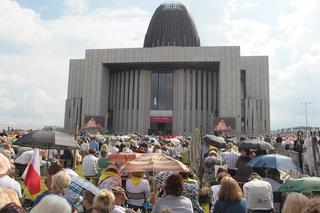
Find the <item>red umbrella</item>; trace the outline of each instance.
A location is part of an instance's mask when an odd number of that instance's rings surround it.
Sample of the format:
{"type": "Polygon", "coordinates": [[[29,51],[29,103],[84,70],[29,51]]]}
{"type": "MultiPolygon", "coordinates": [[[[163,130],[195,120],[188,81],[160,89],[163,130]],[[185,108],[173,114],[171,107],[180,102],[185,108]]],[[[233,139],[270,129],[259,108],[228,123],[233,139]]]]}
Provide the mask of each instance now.
{"type": "Polygon", "coordinates": [[[136,153],[129,153],[121,152],[119,153],[114,153],[110,155],[109,155],[107,159],[114,162],[124,162],[124,163],[135,159],[142,154],[136,153]]]}

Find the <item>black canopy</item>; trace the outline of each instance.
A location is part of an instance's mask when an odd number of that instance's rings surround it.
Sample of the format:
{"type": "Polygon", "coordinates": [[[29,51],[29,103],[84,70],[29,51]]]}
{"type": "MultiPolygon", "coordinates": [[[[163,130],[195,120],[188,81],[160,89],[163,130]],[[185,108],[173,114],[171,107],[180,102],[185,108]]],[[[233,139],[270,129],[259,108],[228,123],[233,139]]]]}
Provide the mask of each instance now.
{"type": "Polygon", "coordinates": [[[224,139],[224,138],[213,135],[206,135],[203,137],[203,141],[207,144],[215,146],[215,147],[220,149],[221,148],[227,148],[226,143],[224,139]]]}
{"type": "Polygon", "coordinates": [[[269,143],[261,140],[255,139],[251,140],[245,140],[238,143],[238,148],[245,149],[250,149],[263,150],[267,150],[274,149],[274,147],[269,143]]]}
{"type": "Polygon", "coordinates": [[[38,131],[34,131],[27,134],[18,139],[14,144],[20,146],[25,147],[29,147],[47,149],[78,149],[80,148],[78,144],[74,139],[72,135],[57,131],[48,131],[40,130],[38,131]]]}

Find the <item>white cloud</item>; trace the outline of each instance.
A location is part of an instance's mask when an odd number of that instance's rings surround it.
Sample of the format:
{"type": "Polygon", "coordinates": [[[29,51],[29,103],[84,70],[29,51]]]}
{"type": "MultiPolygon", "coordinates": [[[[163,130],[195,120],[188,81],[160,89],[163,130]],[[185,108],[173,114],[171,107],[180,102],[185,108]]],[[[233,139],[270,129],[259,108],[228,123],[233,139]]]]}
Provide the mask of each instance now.
{"type": "Polygon", "coordinates": [[[0,84],[7,89],[3,93],[8,92],[8,96],[0,95],[0,115],[1,125],[14,123],[25,124],[52,124],[63,125],[64,107],[67,91],[69,59],[84,57],[85,49],[90,48],[131,47],[142,46],[144,34],[149,18],[149,13],[136,7],[124,8],[117,10],[106,8],[90,11],[86,10],[88,1],[65,1],[66,13],[57,19],[49,20],[42,20],[39,14],[30,9],[21,7],[16,1],[2,0],[0,4],[0,26],[5,26],[0,28],[0,42],[4,41],[10,44],[19,46],[20,51],[15,53],[0,53],[0,84]]]}
{"type": "Polygon", "coordinates": [[[32,44],[32,43],[41,41],[49,36],[48,33],[44,27],[39,15],[32,10],[27,8],[23,8],[15,1],[6,0],[2,0],[0,3],[0,39],[16,42],[28,44],[32,44]]]}
{"type": "Polygon", "coordinates": [[[65,13],[66,12],[68,14],[80,14],[88,11],[88,0],[64,0],[65,13]]]}

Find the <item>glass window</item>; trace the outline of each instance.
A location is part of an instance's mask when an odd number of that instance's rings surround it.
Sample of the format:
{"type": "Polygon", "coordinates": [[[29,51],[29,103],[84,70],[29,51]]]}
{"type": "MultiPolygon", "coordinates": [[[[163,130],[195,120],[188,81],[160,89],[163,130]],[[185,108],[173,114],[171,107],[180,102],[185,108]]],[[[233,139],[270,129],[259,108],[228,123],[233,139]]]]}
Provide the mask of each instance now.
{"type": "Polygon", "coordinates": [[[153,71],[151,77],[151,93],[150,106],[151,110],[172,110],[173,100],[173,73],[171,72],[163,72],[153,71]]]}

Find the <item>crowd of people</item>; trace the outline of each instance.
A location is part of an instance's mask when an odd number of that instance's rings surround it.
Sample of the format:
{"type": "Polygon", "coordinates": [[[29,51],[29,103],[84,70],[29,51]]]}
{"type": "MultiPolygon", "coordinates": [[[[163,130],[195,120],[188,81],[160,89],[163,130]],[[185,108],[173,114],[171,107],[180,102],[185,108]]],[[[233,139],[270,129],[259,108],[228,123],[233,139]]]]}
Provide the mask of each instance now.
{"type": "Polygon", "coordinates": [[[253,212],[320,213],[320,199],[314,194],[291,193],[287,195],[277,191],[283,182],[279,170],[275,169],[259,170],[255,171],[246,164],[255,156],[268,153],[264,152],[238,149],[235,143],[229,142],[226,149],[221,149],[207,144],[203,144],[203,175],[191,169],[182,172],[164,171],[156,173],[138,171],[127,173],[121,170],[124,163],[112,161],[109,157],[113,154],[120,153],[137,153],[141,154],[156,153],[163,153],[188,165],[190,163],[189,154],[191,142],[190,138],[184,137],[143,137],[138,135],[106,136],[85,133],[77,138],[80,148],[79,152],[72,152],[68,150],[40,150],[40,155],[42,159],[43,175],[45,180],[46,190],[37,195],[34,200],[25,200],[22,183],[17,181],[21,176],[34,154],[34,149],[25,147],[16,147],[9,137],[4,135],[1,139],[0,158],[0,190],[7,189],[14,191],[19,199],[17,203],[8,203],[0,207],[0,212],[18,213],[23,212],[40,213],[44,212],[53,213],[90,212],[94,213],[149,212],[157,213],[182,212],[190,212],[201,213],[205,211],[199,202],[201,187],[208,188],[209,202],[209,211],[213,213],[253,212]],[[6,171],[1,170],[4,157],[12,164],[12,168],[6,171]],[[78,174],[74,169],[74,164],[82,168],[82,173],[78,174]]]}

